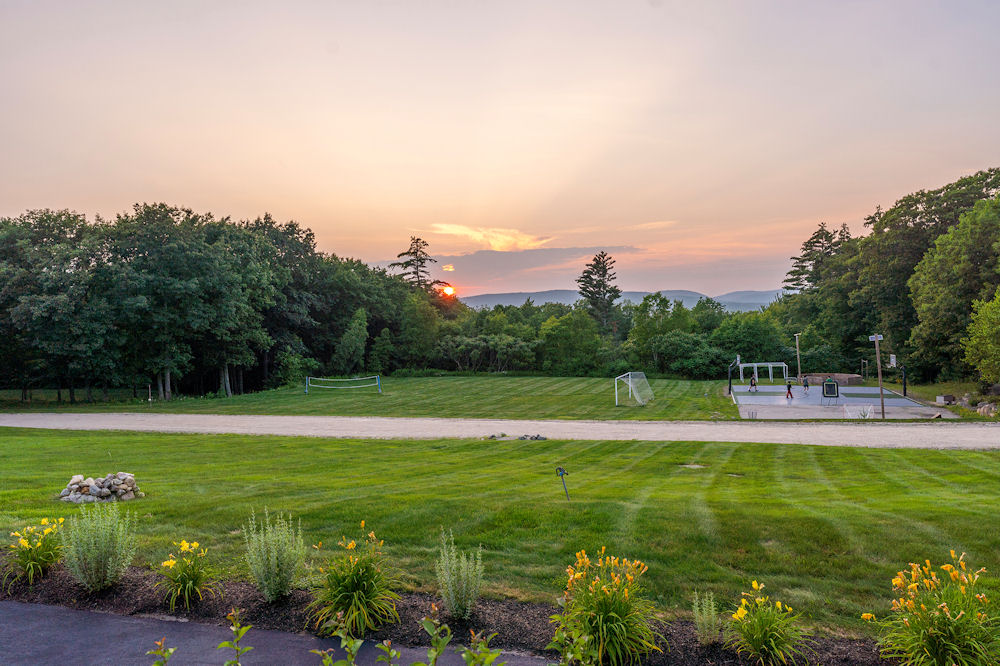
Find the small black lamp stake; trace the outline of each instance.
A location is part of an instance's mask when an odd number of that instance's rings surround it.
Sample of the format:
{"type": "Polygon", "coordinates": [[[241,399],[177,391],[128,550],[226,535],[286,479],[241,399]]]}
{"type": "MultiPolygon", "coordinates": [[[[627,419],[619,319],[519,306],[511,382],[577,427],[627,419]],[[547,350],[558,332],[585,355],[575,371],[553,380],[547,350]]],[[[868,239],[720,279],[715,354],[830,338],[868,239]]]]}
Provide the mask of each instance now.
{"type": "Polygon", "coordinates": [[[565,480],[565,477],[568,473],[561,467],[557,467],[557,473],[562,481],[567,500],[569,501],[570,497],[568,491],[565,480]]]}

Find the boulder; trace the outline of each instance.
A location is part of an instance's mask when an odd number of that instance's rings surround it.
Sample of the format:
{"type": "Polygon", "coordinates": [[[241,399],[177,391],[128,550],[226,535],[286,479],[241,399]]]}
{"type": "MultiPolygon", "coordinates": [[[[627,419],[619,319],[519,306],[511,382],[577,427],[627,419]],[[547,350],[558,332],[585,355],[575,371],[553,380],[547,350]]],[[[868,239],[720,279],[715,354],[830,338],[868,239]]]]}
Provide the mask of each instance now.
{"type": "Polygon", "coordinates": [[[78,484],[83,483],[84,479],[83,475],[73,475],[69,481],[69,485],[78,484]]]}

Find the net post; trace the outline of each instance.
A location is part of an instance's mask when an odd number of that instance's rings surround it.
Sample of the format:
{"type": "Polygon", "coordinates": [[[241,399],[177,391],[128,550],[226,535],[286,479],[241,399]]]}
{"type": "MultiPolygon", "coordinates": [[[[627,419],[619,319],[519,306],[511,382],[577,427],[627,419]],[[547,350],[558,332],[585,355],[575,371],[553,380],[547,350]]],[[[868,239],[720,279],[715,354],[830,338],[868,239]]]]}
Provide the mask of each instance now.
{"type": "Polygon", "coordinates": [[[379,394],[383,393],[382,392],[382,389],[381,384],[380,375],[376,375],[377,389],[379,394]]]}
{"type": "Polygon", "coordinates": [[[305,381],[305,394],[308,394],[309,382],[309,378],[310,377],[306,376],[305,381]]]}

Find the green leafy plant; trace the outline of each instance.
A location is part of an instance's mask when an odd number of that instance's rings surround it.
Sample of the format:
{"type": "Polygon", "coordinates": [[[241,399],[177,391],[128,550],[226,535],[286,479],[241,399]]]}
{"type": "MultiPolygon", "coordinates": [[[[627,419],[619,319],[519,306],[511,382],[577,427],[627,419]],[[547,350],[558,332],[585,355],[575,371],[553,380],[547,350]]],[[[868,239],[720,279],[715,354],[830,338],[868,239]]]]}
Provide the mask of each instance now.
{"type": "Polygon", "coordinates": [[[162,637],[159,641],[155,641],[154,644],[156,648],[146,653],[147,655],[159,657],[151,666],[167,666],[170,659],[177,648],[173,647],[169,648],[165,646],[166,637],[162,637]]]}
{"type": "Polygon", "coordinates": [[[248,523],[243,526],[246,553],[245,557],[252,577],[267,602],[272,602],[290,593],[296,575],[303,565],[306,551],[301,532],[301,526],[294,527],[290,519],[278,514],[272,521],[265,507],[264,521],[258,523],[253,512],[248,523]]]}
{"type": "Polygon", "coordinates": [[[696,635],[702,646],[720,642],[724,623],[723,619],[718,611],[714,595],[710,592],[700,595],[695,591],[693,602],[693,615],[696,635]]]}
{"type": "Polygon", "coordinates": [[[470,619],[482,587],[483,579],[482,546],[474,553],[459,552],[455,545],[453,535],[450,531],[446,534],[442,529],[439,556],[436,563],[436,571],[438,583],[444,605],[451,617],[458,619],[470,619]]]}
{"type": "Polygon", "coordinates": [[[52,521],[44,517],[38,525],[30,525],[10,534],[15,540],[10,547],[12,551],[5,564],[2,586],[10,590],[20,579],[27,579],[29,585],[33,585],[35,579],[43,576],[61,557],[61,546],[58,532],[64,521],[63,517],[52,521]]]}
{"type": "Polygon", "coordinates": [[[351,636],[363,635],[365,631],[399,619],[395,604],[399,597],[391,588],[396,583],[394,573],[389,567],[381,550],[383,543],[370,531],[359,546],[355,540],[349,540],[345,537],[338,543],[344,552],[321,571],[323,577],[320,584],[314,591],[314,600],[308,607],[310,620],[320,633],[331,634],[338,628],[337,615],[342,614],[341,623],[351,636]]]}
{"type": "Polygon", "coordinates": [[[134,516],[129,512],[120,512],[116,503],[101,503],[87,508],[81,507],[80,513],[66,521],[63,530],[63,545],[66,568],[75,580],[91,592],[95,592],[115,584],[127,569],[135,553],[137,541],[134,531],[134,516]]]}
{"type": "Polygon", "coordinates": [[[883,656],[896,659],[905,666],[937,666],[941,664],[964,666],[976,666],[1000,663],[1000,613],[987,596],[977,589],[985,569],[969,572],[964,553],[957,558],[953,549],[950,553],[952,562],[938,567],[945,574],[940,576],[927,559],[923,565],[911,563],[908,571],[899,571],[892,581],[893,591],[892,614],[880,622],[870,613],[865,613],[861,618],[881,625],[880,643],[883,656]]]}
{"type": "Polygon", "coordinates": [[[740,604],[732,615],[732,620],[727,631],[727,646],[736,650],[739,654],[748,656],[763,666],[771,666],[779,664],[795,664],[798,658],[803,657],[807,646],[809,633],[800,625],[801,614],[796,614],[792,608],[777,601],[771,602],[768,596],[764,594],[764,584],[753,580],[751,592],[742,592],[740,604]]]}
{"type": "MultiPolygon", "coordinates": [[[[346,658],[334,661],[334,652],[332,648],[325,650],[311,650],[310,652],[321,656],[323,666],[355,666],[357,656],[363,645],[363,639],[357,639],[352,637],[347,626],[343,612],[338,612],[334,618],[328,623],[331,635],[339,637],[341,641],[341,647],[345,652],[346,658]]],[[[395,656],[399,656],[398,650],[395,656]]]]}
{"type": "Polygon", "coordinates": [[[401,659],[401,652],[393,648],[390,640],[386,639],[376,645],[376,648],[383,653],[376,657],[376,663],[383,663],[387,666],[393,666],[396,660],[401,659]]]}
{"type": "Polygon", "coordinates": [[[555,642],[575,653],[573,658],[584,664],[596,650],[596,663],[623,664],[636,662],[643,656],[653,651],[661,651],[656,642],[664,637],[657,631],[654,605],[643,595],[640,579],[649,569],[643,562],[609,555],[603,546],[595,564],[583,550],[577,553],[576,562],[567,568],[568,579],[566,589],[562,599],[563,613],[552,618],[557,627],[555,642]],[[592,644],[583,641],[583,636],[592,637],[592,644]]]}
{"type": "Polygon", "coordinates": [[[452,634],[451,629],[447,625],[440,622],[437,616],[438,608],[432,603],[432,611],[430,616],[425,616],[421,621],[421,625],[430,638],[431,647],[427,651],[428,658],[428,662],[416,662],[411,666],[435,666],[440,658],[445,652],[452,638],[452,634]]]}
{"type": "Polygon", "coordinates": [[[502,649],[491,649],[489,645],[490,641],[497,636],[496,632],[485,637],[482,632],[477,632],[470,630],[471,635],[470,640],[470,645],[462,650],[460,654],[467,666],[504,666],[507,662],[496,662],[502,654],[502,649]]]}
{"type": "Polygon", "coordinates": [[[248,631],[252,628],[252,625],[242,625],[240,621],[240,611],[236,608],[232,608],[227,616],[230,621],[230,627],[232,634],[232,640],[221,642],[216,649],[230,649],[234,651],[234,658],[224,662],[224,666],[241,666],[240,660],[243,655],[254,649],[253,647],[240,645],[240,642],[248,631]]]}
{"type": "Polygon", "coordinates": [[[161,572],[164,578],[157,582],[156,586],[166,588],[170,611],[174,612],[178,599],[183,601],[184,606],[188,611],[195,598],[202,599],[205,591],[215,595],[217,585],[212,581],[205,562],[207,549],[198,547],[200,543],[183,541],[174,543],[179,549],[179,558],[172,553],[161,564],[161,572]]]}
{"type": "Polygon", "coordinates": [[[599,662],[599,657],[596,645],[592,636],[584,632],[582,628],[576,625],[570,624],[568,618],[561,614],[555,614],[549,619],[557,625],[553,640],[546,649],[559,651],[560,657],[560,666],[590,666],[599,662]]]}

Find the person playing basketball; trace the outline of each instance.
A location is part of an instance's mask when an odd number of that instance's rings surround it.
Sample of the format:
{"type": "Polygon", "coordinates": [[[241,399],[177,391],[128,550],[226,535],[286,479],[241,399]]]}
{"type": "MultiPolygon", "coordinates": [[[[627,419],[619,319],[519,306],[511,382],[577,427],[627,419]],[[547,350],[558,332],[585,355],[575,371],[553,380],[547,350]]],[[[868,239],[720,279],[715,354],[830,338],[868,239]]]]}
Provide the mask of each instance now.
{"type": "Polygon", "coordinates": [[[788,379],[786,385],[786,399],[791,399],[793,398],[792,391],[792,384],[790,379],[788,379]]]}

